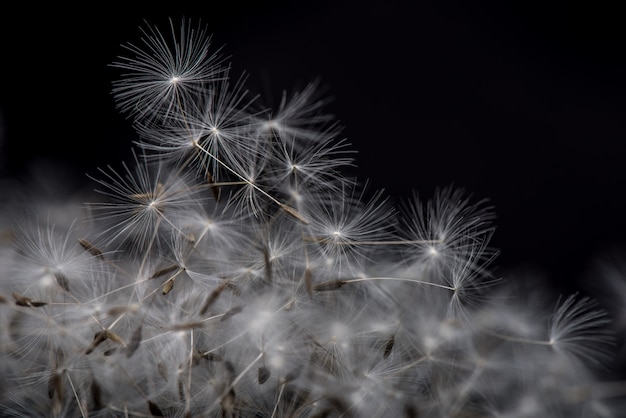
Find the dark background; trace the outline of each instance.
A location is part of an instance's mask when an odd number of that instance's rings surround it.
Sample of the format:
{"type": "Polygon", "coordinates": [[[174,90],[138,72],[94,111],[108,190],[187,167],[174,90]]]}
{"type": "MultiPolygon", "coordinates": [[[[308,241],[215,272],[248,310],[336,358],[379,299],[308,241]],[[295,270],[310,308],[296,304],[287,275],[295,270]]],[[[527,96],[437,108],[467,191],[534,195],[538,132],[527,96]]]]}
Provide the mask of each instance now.
{"type": "Polygon", "coordinates": [[[319,77],[333,100],[326,108],[346,126],[343,132],[358,152],[359,175],[398,201],[415,191],[428,198],[436,188],[453,184],[464,188],[477,199],[488,198],[495,207],[497,228],[492,244],[501,251],[494,265],[501,272],[538,269],[548,280],[570,291],[595,278],[587,270],[594,258],[626,243],[624,158],[626,77],[624,14],[609,2],[514,1],[370,1],[246,2],[175,1],[141,7],[136,3],[92,3],[87,7],[19,4],[2,12],[0,107],[2,148],[0,165],[3,176],[24,177],[45,158],[57,160],[78,184],[98,167],[128,159],[131,142],[136,139],[129,122],[115,110],[110,88],[117,71],[107,66],[124,52],[119,45],[138,40],[144,19],[167,30],[168,17],[201,19],[213,34],[213,44],[231,55],[235,73],[249,72],[248,87],[276,102],[282,89],[291,90],[319,77]]]}

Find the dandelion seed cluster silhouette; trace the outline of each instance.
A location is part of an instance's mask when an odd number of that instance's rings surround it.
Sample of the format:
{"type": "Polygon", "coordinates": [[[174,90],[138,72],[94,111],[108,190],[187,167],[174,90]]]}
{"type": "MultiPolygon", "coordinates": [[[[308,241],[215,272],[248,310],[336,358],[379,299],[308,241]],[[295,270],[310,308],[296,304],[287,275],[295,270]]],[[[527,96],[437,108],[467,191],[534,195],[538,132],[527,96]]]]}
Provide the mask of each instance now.
{"type": "Polygon", "coordinates": [[[243,417],[615,417],[622,415],[624,385],[600,379],[600,373],[618,354],[609,314],[589,297],[573,294],[554,301],[545,301],[540,288],[527,289],[505,278],[496,280],[489,268],[497,252],[489,246],[495,220],[493,208],[484,200],[476,201],[462,189],[441,188],[426,202],[416,193],[408,202],[393,206],[381,191],[370,193],[366,183],[344,173],[355,164],[350,144],[340,137],[341,128],[325,110],[316,82],[285,96],[277,108],[267,109],[245,88],[246,77],[232,78],[229,63],[204,26],[185,19],[162,30],[145,22],[139,44],[127,44],[120,59],[110,65],[121,71],[112,91],[120,110],[132,118],[138,136],[132,164],[101,170],[93,177],[100,199],[55,211],[43,205],[2,219],[17,219],[12,233],[3,237],[0,291],[1,356],[0,411],[3,416],[96,417],[100,416],[243,417]],[[31,215],[48,209],[43,219],[31,215]]]}

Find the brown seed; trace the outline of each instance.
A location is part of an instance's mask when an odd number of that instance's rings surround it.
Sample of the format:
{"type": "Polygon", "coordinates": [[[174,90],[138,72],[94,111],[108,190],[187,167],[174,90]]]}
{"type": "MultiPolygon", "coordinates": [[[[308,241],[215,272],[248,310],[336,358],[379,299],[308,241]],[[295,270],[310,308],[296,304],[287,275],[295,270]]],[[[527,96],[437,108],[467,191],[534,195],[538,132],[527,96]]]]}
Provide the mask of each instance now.
{"type": "Polygon", "coordinates": [[[127,346],[126,345],[122,338],[112,331],[108,330],[104,331],[107,333],[107,338],[111,339],[114,342],[120,345],[125,346],[127,346]]]}
{"type": "Polygon", "coordinates": [[[271,374],[270,370],[267,367],[263,366],[258,368],[258,381],[260,385],[261,385],[266,382],[269,378],[271,374]]]}
{"type": "Polygon", "coordinates": [[[348,283],[344,280],[337,279],[319,283],[314,285],[314,290],[319,291],[329,291],[336,290],[340,288],[345,284],[348,283]]]}
{"type": "Polygon", "coordinates": [[[109,336],[106,330],[103,330],[96,332],[92,341],[85,353],[85,354],[89,354],[99,345],[109,337],[109,336]]]}
{"type": "Polygon", "coordinates": [[[291,207],[285,204],[280,204],[280,208],[299,221],[306,225],[310,223],[303,215],[294,208],[291,207]]]}
{"type": "Polygon", "coordinates": [[[200,350],[198,350],[198,355],[202,358],[212,362],[218,362],[222,361],[222,357],[219,355],[215,353],[211,352],[204,352],[200,350]]]}
{"type": "Polygon", "coordinates": [[[63,273],[59,272],[54,272],[54,276],[57,282],[62,289],[68,292],[70,292],[69,282],[67,278],[63,273]]]}
{"type": "Polygon", "coordinates": [[[15,304],[19,306],[30,307],[39,307],[47,305],[47,303],[45,302],[39,301],[35,301],[20,294],[13,291],[12,295],[15,301],[15,304]]]}
{"type": "Polygon", "coordinates": [[[126,348],[126,358],[130,358],[139,347],[142,339],[142,324],[140,324],[134,331],[132,335],[128,345],[126,348]]]}
{"type": "Polygon", "coordinates": [[[104,253],[99,249],[89,242],[84,239],[80,239],[78,240],[81,246],[87,251],[94,256],[99,258],[104,259],[104,253]]]}
{"type": "Polygon", "coordinates": [[[63,395],[62,381],[60,375],[56,371],[51,374],[48,380],[48,395],[51,400],[56,394],[60,399],[63,395]]]}
{"type": "Polygon", "coordinates": [[[269,250],[266,245],[265,247],[264,245],[263,252],[264,261],[265,269],[265,277],[268,282],[271,282],[273,277],[272,264],[270,256],[269,250]]]}
{"type": "Polygon", "coordinates": [[[227,281],[220,285],[215,289],[211,292],[205,301],[200,311],[200,315],[204,315],[208,310],[209,308],[219,296],[221,293],[227,286],[229,282],[227,281]]]}
{"type": "Polygon", "coordinates": [[[221,189],[216,183],[214,178],[211,173],[207,170],[206,172],[207,182],[210,186],[211,190],[216,201],[217,202],[221,201],[220,200],[221,194],[221,189]]]}
{"type": "Polygon", "coordinates": [[[163,287],[162,293],[163,295],[167,295],[172,289],[174,285],[174,279],[168,279],[170,280],[166,281],[163,287]]]}
{"type": "Polygon", "coordinates": [[[94,407],[93,409],[98,410],[102,409],[103,407],[101,392],[101,388],[98,382],[94,379],[91,380],[90,390],[93,403],[94,407]]]}
{"type": "Polygon", "coordinates": [[[154,416],[164,416],[163,412],[161,410],[154,402],[150,401],[148,401],[148,406],[150,413],[154,416]]]}
{"type": "Polygon", "coordinates": [[[233,316],[243,311],[243,307],[239,306],[235,306],[228,311],[221,317],[220,321],[224,321],[231,318],[233,316]]]}
{"type": "Polygon", "coordinates": [[[205,324],[204,323],[200,321],[195,321],[197,322],[189,322],[172,325],[169,329],[172,331],[181,331],[190,330],[201,327],[205,324]]]}
{"type": "Polygon", "coordinates": [[[178,392],[179,398],[181,401],[186,399],[185,390],[185,386],[183,378],[183,374],[179,375],[178,384],[178,392]]]}
{"type": "Polygon", "coordinates": [[[395,334],[392,334],[387,341],[385,346],[383,355],[383,359],[386,359],[390,354],[394,346],[395,342],[395,334]]]}
{"type": "Polygon", "coordinates": [[[116,316],[130,312],[134,312],[138,310],[136,305],[121,305],[119,306],[115,306],[106,311],[107,316],[116,316]]]}
{"type": "Polygon", "coordinates": [[[103,355],[107,357],[112,355],[116,353],[117,351],[117,347],[113,347],[109,349],[104,351],[103,354],[103,355]]]}
{"type": "Polygon", "coordinates": [[[308,294],[312,299],[313,295],[313,277],[312,272],[308,267],[305,271],[304,275],[304,279],[306,288],[308,294]]]}
{"type": "Polygon", "coordinates": [[[157,370],[162,379],[167,382],[168,380],[168,372],[166,364],[162,362],[159,362],[157,365],[157,370]]]}
{"type": "Polygon", "coordinates": [[[284,383],[287,383],[294,380],[299,376],[301,372],[301,368],[299,367],[293,368],[290,372],[286,374],[283,380],[284,383]]]}
{"type": "Polygon", "coordinates": [[[175,264],[167,267],[161,268],[163,269],[158,270],[149,277],[152,279],[160,277],[172,272],[178,269],[180,266],[175,264]]]}

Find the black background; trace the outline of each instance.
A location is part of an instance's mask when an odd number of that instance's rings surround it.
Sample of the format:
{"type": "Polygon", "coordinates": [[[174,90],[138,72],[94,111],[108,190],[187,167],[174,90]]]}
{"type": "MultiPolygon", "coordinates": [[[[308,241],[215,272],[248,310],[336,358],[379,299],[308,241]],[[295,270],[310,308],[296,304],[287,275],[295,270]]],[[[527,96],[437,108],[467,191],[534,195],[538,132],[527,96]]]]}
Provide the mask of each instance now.
{"type": "Polygon", "coordinates": [[[501,251],[494,267],[502,272],[535,269],[566,290],[577,289],[583,280],[594,280],[587,270],[594,258],[626,243],[624,156],[626,77],[624,14],[611,3],[596,2],[460,1],[365,1],[353,2],[192,2],[178,1],[148,4],[114,2],[35,6],[26,2],[2,11],[0,114],[2,121],[2,175],[23,178],[45,158],[55,159],[79,183],[98,167],[128,159],[131,142],[136,139],[128,121],[116,111],[110,89],[117,71],[107,66],[124,52],[119,45],[138,40],[143,19],[166,30],[168,17],[200,19],[213,35],[213,44],[232,57],[233,71],[249,73],[248,87],[261,93],[267,102],[277,101],[283,89],[291,90],[319,77],[334,101],[326,107],[345,127],[343,132],[358,153],[359,176],[399,201],[416,191],[426,198],[437,188],[453,184],[464,188],[477,199],[488,198],[495,207],[497,228],[492,244],[501,251]]]}

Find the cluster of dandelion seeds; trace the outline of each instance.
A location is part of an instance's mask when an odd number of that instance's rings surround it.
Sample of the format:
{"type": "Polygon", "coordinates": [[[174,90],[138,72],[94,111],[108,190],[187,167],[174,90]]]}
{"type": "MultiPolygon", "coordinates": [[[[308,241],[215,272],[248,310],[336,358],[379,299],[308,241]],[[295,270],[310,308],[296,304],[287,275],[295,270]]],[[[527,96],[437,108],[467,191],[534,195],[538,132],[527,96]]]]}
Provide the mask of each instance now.
{"type": "Polygon", "coordinates": [[[571,295],[551,303],[516,292],[516,286],[489,273],[496,252],[488,245],[494,229],[494,208],[455,187],[440,188],[428,201],[416,195],[396,208],[380,191],[370,192],[367,183],[344,174],[356,161],[334,118],[325,113],[317,82],[284,97],[276,108],[267,109],[245,88],[246,77],[234,78],[228,62],[202,25],[184,19],[163,31],[146,23],[138,44],[127,44],[121,58],[112,64],[121,74],[112,91],[121,111],[131,117],[138,136],[131,160],[118,169],[108,167],[90,175],[99,198],[57,216],[32,216],[43,210],[40,203],[17,220],[2,244],[0,294],[0,412],[2,416],[63,417],[528,417],[618,417],[624,387],[599,380],[597,372],[611,363],[615,345],[608,314],[589,298],[571,295]]]}

